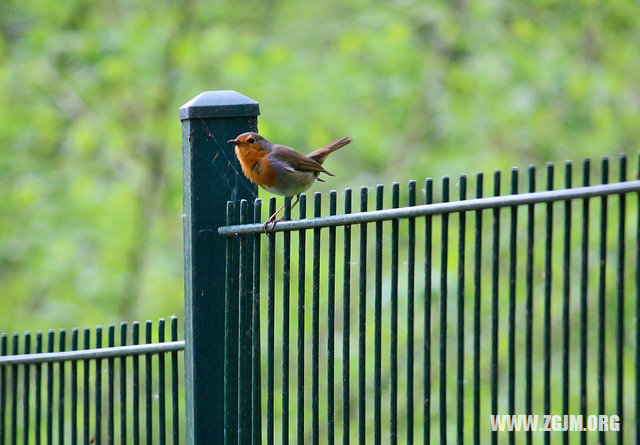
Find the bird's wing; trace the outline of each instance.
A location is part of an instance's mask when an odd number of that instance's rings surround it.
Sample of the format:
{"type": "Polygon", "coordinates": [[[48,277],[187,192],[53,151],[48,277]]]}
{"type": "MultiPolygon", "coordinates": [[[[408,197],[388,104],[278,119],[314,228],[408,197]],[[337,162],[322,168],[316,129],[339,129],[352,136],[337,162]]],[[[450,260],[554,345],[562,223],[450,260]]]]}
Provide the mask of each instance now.
{"type": "Polygon", "coordinates": [[[269,156],[279,161],[289,164],[294,170],[324,173],[333,176],[335,176],[322,167],[322,165],[313,159],[303,155],[291,148],[280,145],[274,145],[269,156]]]}

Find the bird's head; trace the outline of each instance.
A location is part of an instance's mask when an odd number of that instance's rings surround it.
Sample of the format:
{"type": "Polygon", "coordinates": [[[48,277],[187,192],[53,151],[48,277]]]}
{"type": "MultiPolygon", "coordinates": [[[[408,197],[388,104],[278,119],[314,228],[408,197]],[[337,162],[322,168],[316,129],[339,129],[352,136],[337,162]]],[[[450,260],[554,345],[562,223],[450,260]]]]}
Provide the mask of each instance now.
{"type": "Polygon", "coordinates": [[[246,132],[241,134],[234,139],[228,141],[229,144],[232,144],[238,148],[247,150],[266,151],[270,151],[271,143],[257,133],[255,132],[246,132]]]}

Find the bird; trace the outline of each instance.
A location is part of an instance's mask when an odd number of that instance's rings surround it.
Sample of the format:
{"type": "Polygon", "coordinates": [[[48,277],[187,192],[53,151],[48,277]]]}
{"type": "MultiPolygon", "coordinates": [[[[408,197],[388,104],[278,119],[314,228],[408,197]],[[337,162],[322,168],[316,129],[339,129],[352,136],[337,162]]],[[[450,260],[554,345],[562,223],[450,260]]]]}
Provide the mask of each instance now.
{"type": "MultiPolygon", "coordinates": [[[[352,139],[348,137],[338,139],[312,152],[306,156],[287,146],[272,143],[256,132],[245,132],[227,142],[235,146],[234,151],[242,169],[243,174],[251,181],[271,193],[283,196],[296,196],[295,201],[291,207],[292,209],[299,202],[300,194],[306,191],[315,181],[326,182],[317,176],[321,173],[331,176],[335,176],[325,169],[322,165],[329,154],[350,143],[352,139]]],[[[269,224],[273,224],[272,229],[274,229],[276,224],[285,217],[275,220],[278,214],[284,207],[284,203],[278,210],[269,217],[263,225],[263,229],[267,231],[269,224]]]]}

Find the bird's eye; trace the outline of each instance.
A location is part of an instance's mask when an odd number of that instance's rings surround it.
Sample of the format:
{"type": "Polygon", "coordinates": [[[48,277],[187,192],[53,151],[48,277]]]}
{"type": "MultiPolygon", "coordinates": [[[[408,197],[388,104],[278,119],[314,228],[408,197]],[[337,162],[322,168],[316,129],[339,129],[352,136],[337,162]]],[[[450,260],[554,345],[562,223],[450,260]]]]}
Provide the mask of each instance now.
{"type": "Polygon", "coordinates": [[[254,138],[250,138],[249,137],[248,142],[252,144],[255,143],[255,139],[254,138]]]}

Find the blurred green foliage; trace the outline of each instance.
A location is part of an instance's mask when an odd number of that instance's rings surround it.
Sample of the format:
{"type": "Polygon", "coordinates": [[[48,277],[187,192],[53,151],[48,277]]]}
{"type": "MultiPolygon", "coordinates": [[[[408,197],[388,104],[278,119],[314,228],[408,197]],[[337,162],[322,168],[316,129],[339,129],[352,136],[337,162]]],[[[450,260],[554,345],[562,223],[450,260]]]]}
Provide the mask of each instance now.
{"type": "Polygon", "coordinates": [[[362,0],[311,2],[279,1],[112,1],[68,0],[63,2],[3,0],[0,7],[0,141],[0,331],[83,325],[182,314],[181,177],[179,106],[204,90],[234,89],[261,102],[260,130],[267,138],[305,151],[346,134],[356,141],[327,164],[336,175],[320,190],[450,174],[604,154],[635,152],[640,134],[640,24],[635,3],[618,0],[608,2],[541,0],[525,2],[472,1],[414,1],[375,2],[362,0]]]}

